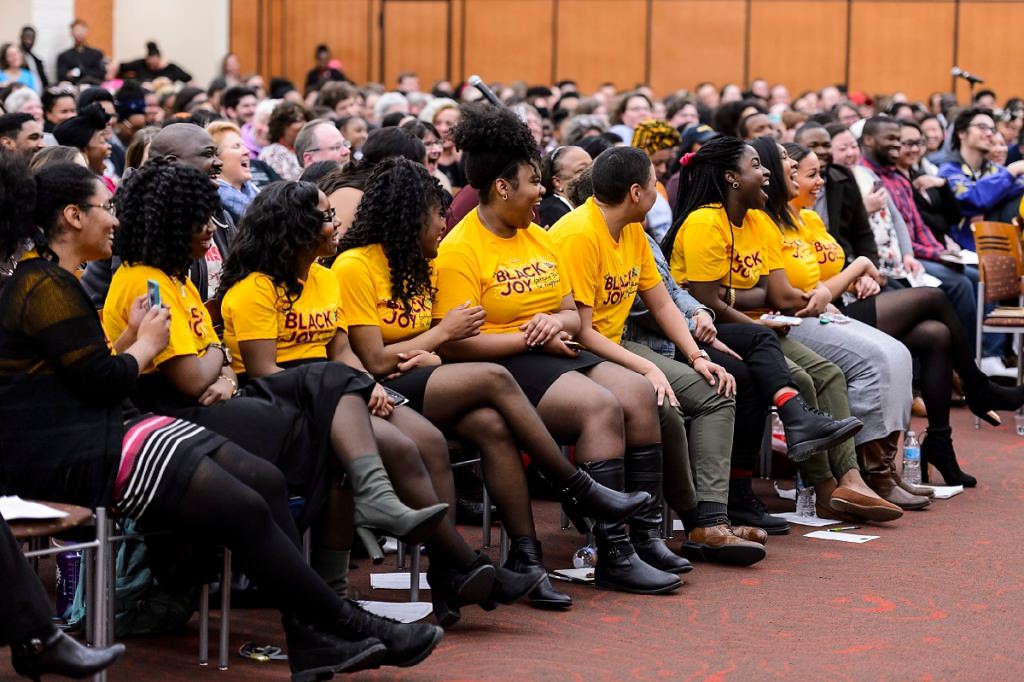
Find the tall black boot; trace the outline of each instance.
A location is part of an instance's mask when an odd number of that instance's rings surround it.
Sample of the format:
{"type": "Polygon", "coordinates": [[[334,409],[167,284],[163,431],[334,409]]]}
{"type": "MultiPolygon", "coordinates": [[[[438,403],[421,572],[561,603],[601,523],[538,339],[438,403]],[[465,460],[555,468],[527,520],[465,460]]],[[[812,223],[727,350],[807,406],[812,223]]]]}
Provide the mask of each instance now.
{"type": "Polygon", "coordinates": [[[680,574],[689,572],[694,568],[688,560],[673,553],[667,546],[662,537],[663,528],[662,459],[662,447],[660,443],[626,449],[624,460],[625,466],[625,487],[628,492],[646,492],[652,497],[629,518],[631,542],[638,556],[653,567],[671,573],[680,574]]]}
{"type": "MultiPolygon", "coordinates": [[[[650,566],[637,555],[627,534],[624,523],[603,521],[595,524],[594,533],[599,557],[595,569],[595,585],[599,588],[642,594],[663,594],[674,590],[682,585],[682,581],[675,575],[650,566]]],[[[622,490],[625,482],[624,460],[606,460],[583,464],[594,480],[614,490],[622,490]]]]}
{"type": "Polygon", "coordinates": [[[648,495],[641,492],[628,493],[610,489],[597,483],[582,469],[578,469],[575,473],[556,487],[566,513],[581,532],[587,532],[587,527],[580,517],[588,517],[599,520],[613,521],[622,521],[628,518],[648,501],[648,495]]]}
{"type": "MultiPolygon", "coordinates": [[[[508,558],[504,566],[508,570],[521,573],[530,568],[535,567],[543,568],[543,559],[540,541],[533,537],[521,536],[511,538],[508,558]]],[[[552,609],[566,609],[572,607],[572,600],[570,596],[555,589],[546,574],[542,580],[528,595],[531,605],[539,608],[552,609]]]]}

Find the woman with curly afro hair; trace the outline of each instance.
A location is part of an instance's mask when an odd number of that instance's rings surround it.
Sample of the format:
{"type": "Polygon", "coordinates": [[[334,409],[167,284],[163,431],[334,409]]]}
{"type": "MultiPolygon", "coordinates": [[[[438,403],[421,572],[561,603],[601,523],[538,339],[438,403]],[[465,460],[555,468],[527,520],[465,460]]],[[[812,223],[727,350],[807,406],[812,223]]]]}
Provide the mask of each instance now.
{"type": "MultiPolygon", "coordinates": [[[[444,515],[446,504],[412,510],[397,498],[381,462],[369,422],[367,404],[373,384],[365,375],[339,363],[316,363],[250,381],[240,392],[230,350],[221,344],[211,318],[194,285],[184,275],[188,262],[209,248],[212,225],[209,220],[217,199],[216,187],[202,173],[185,166],[156,161],[146,165],[126,182],[117,200],[121,221],[114,247],[124,262],[114,275],[104,308],[103,323],[111,338],[117,338],[126,326],[129,302],[155,285],[163,303],[171,306],[171,343],[145,370],[134,397],[140,407],[189,419],[229,437],[279,466],[286,473],[295,493],[307,498],[299,523],[303,527],[319,517],[328,497],[328,482],[338,464],[348,473],[355,499],[355,525],[380,529],[415,541],[432,531],[444,515]]],[[[315,317],[293,320],[293,333],[309,335],[334,322],[335,308],[315,317]]],[[[288,292],[299,289],[294,275],[285,283],[288,292]]]]}
{"type": "MultiPolygon", "coordinates": [[[[251,379],[284,374],[312,364],[364,369],[348,344],[347,321],[341,313],[342,299],[335,276],[315,260],[334,256],[338,246],[338,220],[324,193],[311,183],[272,184],[255,199],[242,222],[236,246],[226,266],[221,309],[225,320],[225,338],[234,355],[234,367],[251,379]]],[[[438,505],[438,498],[454,503],[454,489],[446,441],[441,432],[414,410],[399,405],[377,384],[371,397],[372,424],[382,453],[404,499],[421,506],[438,505]]],[[[493,567],[487,558],[471,550],[455,529],[452,506],[442,505],[449,513],[425,540],[436,563],[459,567],[459,578],[451,588],[470,602],[496,601],[508,602],[522,597],[544,577],[543,569],[514,573],[493,567]]],[[[333,577],[344,574],[348,564],[344,529],[336,527],[320,537],[318,553],[332,560],[320,563],[333,577]]],[[[449,611],[439,610],[438,621],[449,627],[459,616],[456,605],[449,611]]],[[[524,483],[518,506],[529,505],[524,483]]]]}
{"type": "MultiPolygon", "coordinates": [[[[230,547],[237,563],[282,611],[293,681],[328,679],[332,674],[423,659],[441,637],[440,629],[427,625],[399,625],[379,620],[338,596],[307,565],[300,550],[300,536],[289,511],[285,476],[269,463],[193,421],[141,413],[126,400],[142,374],[173,345],[180,305],[167,300],[178,292],[161,286],[167,305],[148,306],[145,287],[131,299],[128,323],[122,333],[106,337],[88,297],[75,276],[82,263],[111,256],[111,238],[118,226],[105,185],[89,170],[71,163],[50,164],[32,177],[12,155],[0,155],[0,216],[0,257],[30,238],[33,243],[0,295],[0,443],[0,472],[6,492],[91,507],[107,507],[154,530],[173,530],[199,543],[230,547]],[[34,213],[27,221],[20,212],[34,213]]],[[[15,669],[35,677],[49,669],[67,647],[47,624],[27,634],[45,642],[44,656],[27,646],[13,656],[15,669]]],[[[365,417],[361,433],[359,419],[348,419],[349,439],[373,442],[365,417]]],[[[110,662],[122,649],[118,647],[95,655],[83,654],[78,663],[110,662]]],[[[28,620],[14,613],[14,626],[28,620]]],[[[158,561],[152,567],[159,573],[164,567],[158,561]]]]}
{"type": "MultiPolygon", "coordinates": [[[[533,210],[543,195],[539,154],[530,130],[509,111],[489,105],[467,106],[453,134],[463,156],[469,183],[479,192],[480,202],[442,241],[437,260],[437,294],[431,314],[438,323],[468,306],[482,306],[486,317],[477,334],[444,343],[437,351],[447,361],[491,361],[506,367],[535,406],[552,435],[560,442],[576,444],[576,461],[595,480],[614,490],[661,486],[661,454],[653,471],[630,470],[630,461],[645,457],[661,439],[656,392],[644,377],[581,349],[572,339],[582,324],[567,280],[559,275],[557,247],[546,231],[532,223],[533,210]]],[[[599,557],[594,579],[598,587],[647,594],[667,593],[682,585],[677,576],[648,563],[668,551],[659,535],[634,546],[622,520],[599,522],[595,527],[599,557]]],[[[689,562],[676,562],[673,571],[689,570],[689,562]]]]}
{"type": "MultiPolygon", "coordinates": [[[[485,317],[482,307],[461,305],[432,329],[433,266],[450,196],[422,164],[396,157],[382,161],[370,176],[354,224],[341,243],[342,252],[332,266],[341,288],[353,348],[365,366],[387,386],[409,397],[411,405],[439,428],[474,445],[482,454],[485,483],[501,509],[503,521],[513,541],[506,568],[515,571],[543,569],[541,547],[536,537],[519,450],[521,445],[555,483],[565,499],[576,499],[581,513],[602,518],[622,519],[642,503],[644,495],[627,496],[594,483],[587,474],[568,463],[509,371],[491,362],[444,365],[434,351],[447,341],[476,335],[485,317]]],[[[536,606],[564,609],[572,605],[570,597],[553,589],[546,576],[529,597],[536,606]]],[[[445,573],[459,569],[432,560],[429,575],[435,603],[452,600],[445,573]]]]}

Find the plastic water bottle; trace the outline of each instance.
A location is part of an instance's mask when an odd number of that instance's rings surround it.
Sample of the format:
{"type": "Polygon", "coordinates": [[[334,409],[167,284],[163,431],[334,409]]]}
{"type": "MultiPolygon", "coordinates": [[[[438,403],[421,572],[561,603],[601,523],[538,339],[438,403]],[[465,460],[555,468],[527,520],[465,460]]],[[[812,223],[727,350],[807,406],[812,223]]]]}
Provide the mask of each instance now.
{"type": "Polygon", "coordinates": [[[63,619],[74,601],[81,573],[82,555],[81,551],[60,552],[56,558],[56,615],[63,619]]]}
{"type": "Polygon", "coordinates": [[[813,487],[805,486],[798,471],[796,479],[796,512],[797,516],[810,518],[816,516],[816,508],[815,491],[813,487]]]}
{"type": "Polygon", "coordinates": [[[1024,437],[1024,414],[1019,411],[1015,414],[1015,424],[1016,434],[1021,437],[1024,437]]]}
{"type": "Polygon", "coordinates": [[[904,448],[902,477],[908,484],[919,485],[921,482],[921,450],[915,431],[908,431],[906,437],[904,448]]]}
{"type": "Polygon", "coordinates": [[[596,548],[592,545],[586,545],[576,550],[573,556],[573,566],[578,569],[587,568],[593,568],[597,562],[597,555],[596,548]]]}

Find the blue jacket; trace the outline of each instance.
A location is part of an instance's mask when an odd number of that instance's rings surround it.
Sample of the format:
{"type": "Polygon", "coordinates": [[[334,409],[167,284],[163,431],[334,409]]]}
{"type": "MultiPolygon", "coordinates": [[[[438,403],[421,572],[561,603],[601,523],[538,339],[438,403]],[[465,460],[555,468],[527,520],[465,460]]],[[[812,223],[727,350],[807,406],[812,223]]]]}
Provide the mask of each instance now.
{"type": "Polygon", "coordinates": [[[970,227],[970,218],[980,215],[989,220],[1008,222],[1017,212],[1020,197],[1024,194],[1024,177],[1015,177],[1004,167],[986,160],[977,174],[965,161],[958,152],[940,166],[939,175],[946,178],[958,201],[964,219],[950,231],[950,235],[963,247],[973,250],[974,242],[970,227]]]}

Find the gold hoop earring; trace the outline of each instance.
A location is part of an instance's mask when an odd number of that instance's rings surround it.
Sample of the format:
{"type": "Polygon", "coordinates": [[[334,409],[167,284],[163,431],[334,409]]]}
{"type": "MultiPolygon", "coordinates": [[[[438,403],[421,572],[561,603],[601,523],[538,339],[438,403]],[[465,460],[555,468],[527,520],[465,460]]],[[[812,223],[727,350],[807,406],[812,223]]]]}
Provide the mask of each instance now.
{"type": "Polygon", "coordinates": [[[735,191],[735,189],[739,189],[740,185],[738,182],[733,182],[731,186],[735,191]]]}

